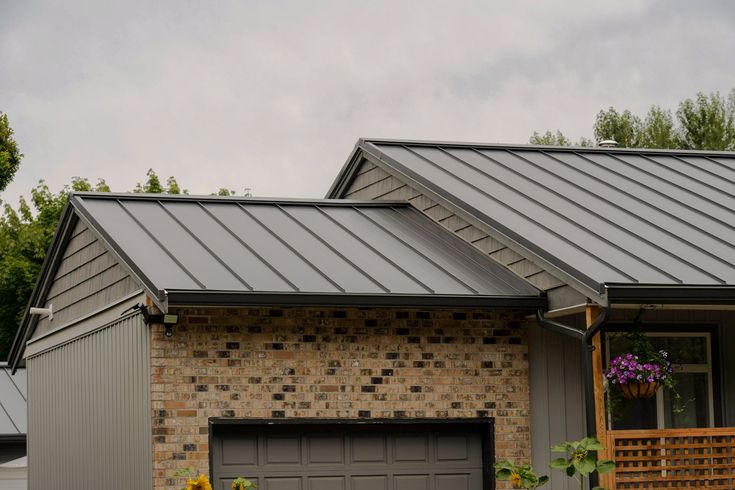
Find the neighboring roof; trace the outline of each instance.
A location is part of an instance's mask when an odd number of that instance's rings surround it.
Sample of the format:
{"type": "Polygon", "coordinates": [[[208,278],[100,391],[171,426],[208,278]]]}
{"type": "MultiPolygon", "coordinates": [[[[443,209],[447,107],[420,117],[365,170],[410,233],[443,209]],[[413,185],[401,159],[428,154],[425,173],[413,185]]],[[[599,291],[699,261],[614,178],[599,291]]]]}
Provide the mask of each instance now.
{"type": "Polygon", "coordinates": [[[603,295],[613,289],[641,285],[690,286],[718,286],[730,303],[735,299],[732,287],[735,281],[735,153],[603,148],[575,148],[365,139],[360,141],[326,197],[340,197],[346,190],[363,158],[380,166],[464,217],[480,223],[498,239],[585,293],[603,295]]]}
{"type": "Polygon", "coordinates": [[[5,362],[0,363],[0,440],[7,437],[22,436],[27,433],[26,392],[26,370],[22,368],[18,369],[15,374],[11,375],[11,370],[5,362]]]}

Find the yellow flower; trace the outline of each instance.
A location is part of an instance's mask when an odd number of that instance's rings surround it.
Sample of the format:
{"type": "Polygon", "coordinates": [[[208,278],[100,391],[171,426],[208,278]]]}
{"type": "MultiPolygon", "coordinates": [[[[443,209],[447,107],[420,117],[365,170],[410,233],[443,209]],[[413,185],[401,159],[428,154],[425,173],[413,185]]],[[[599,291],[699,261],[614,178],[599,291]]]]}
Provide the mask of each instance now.
{"type": "Polygon", "coordinates": [[[187,485],[186,490],[213,490],[211,485],[208,479],[204,474],[200,474],[196,480],[190,479],[187,481],[187,485]]]}
{"type": "Polygon", "coordinates": [[[512,472],[510,478],[511,483],[513,484],[514,488],[520,488],[521,480],[521,476],[516,472],[512,472]]]}

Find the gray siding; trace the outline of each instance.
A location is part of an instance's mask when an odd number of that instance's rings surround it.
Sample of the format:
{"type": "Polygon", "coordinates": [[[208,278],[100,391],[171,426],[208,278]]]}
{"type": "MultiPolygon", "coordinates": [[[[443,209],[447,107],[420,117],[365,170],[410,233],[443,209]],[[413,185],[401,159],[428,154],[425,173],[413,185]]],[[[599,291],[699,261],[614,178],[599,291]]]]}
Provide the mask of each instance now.
{"type": "MultiPolygon", "coordinates": [[[[550,446],[584,437],[585,418],[584,414],[583,383],[581,371],[581,343],[575,339],[543,329],[535,322],[530,322],[529,349],[529,373],[531,413],[532,463],[536,470],[551,477],[550,490],[577,490],[578,485],[571,485],[570,480],[548,466],[552,457],[561,457],[550,453],[550,446]]],[[[567,324],[574,324],[568,317],[557,320],[567,324]]]]}
{"type": "Polygon", "coordinates": [[[432,200],[417,190],[406,185],[403,181],[370,162],[364,161],[347,191],[341,197],[349,199],[372,200],[376,199],[395,200],[406,200],[427,215],[451,231],[478,248],[538,288],[544,290],[565,287],[563,282],[493,238],[476,226],[467,222],[448,209],[432,200]]]}
{"type": "Polygon", "coordinates": [[[131,488],[150,488],[152,480],[152,460],[149,358],[149,333],[140,313],[123,318],[79,338],[27,359],[29,423],[28,444],[29,466],[29,489],[36,490],[51,488],[65,490],[111,488],[122,485],[131,488]]]}
{"type": "Polygon", "coordinates": [[[39,320],[32,338],[38,337],[57,327],[79,318],[128,295],[139,288],[134,281],[87,227],[79,220],[74,230],[62,258],[45,302],[45,306],[53,305],[54,317],[52,322],[45,317],[39,320]]]}

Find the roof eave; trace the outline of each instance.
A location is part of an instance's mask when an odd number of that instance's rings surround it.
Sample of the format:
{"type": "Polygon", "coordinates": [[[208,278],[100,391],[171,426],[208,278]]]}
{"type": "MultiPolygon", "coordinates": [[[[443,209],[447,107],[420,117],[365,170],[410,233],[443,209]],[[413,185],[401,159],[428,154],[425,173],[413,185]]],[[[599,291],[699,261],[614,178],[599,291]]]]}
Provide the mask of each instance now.
{"type": "Polygon", "coordinates": [[[387,294],[314,293],[251,292],[196,290],[166,290],[169,306],[208,306],[212,307],[225,306],[303,306],[326,307],[364,307],[439,308],[465,308],[531,310],[547,307],[547,301],[544,296],[493,296],[471,295],[419,295],[391,293],[387,294]]]}
{"type": "Polygon", "coordinates": [[[735,285],[679,285],[645,284],[605,284],[609,304],[644,304],[677,305],[710,305],[714,306],[735,305],[735,285]]]}

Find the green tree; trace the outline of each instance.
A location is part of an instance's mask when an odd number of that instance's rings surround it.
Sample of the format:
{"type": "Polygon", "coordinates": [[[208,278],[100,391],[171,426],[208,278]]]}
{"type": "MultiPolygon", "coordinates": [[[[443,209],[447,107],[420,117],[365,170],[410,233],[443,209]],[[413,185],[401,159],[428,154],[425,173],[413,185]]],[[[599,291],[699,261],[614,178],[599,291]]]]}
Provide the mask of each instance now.
{"type": "MultiPolygon", "coordinates": [[[[651,107],[643,119],[628,110],[619,113],[613,106],[598,112],[593,125],[594,138],[598,142],[605,140],[615,140],[620,147],[708,150],[724,150],[735,151],[735,88],[725,97],[716,92],[707,95],[700,92],[692,99],[686,99],[680,102],[674,118],[670,110],[655,105],[651,107]]],[[[562,146],[570,146],[570,141],[559,130],[554,133],[548,131],[542,134],[534,131],[529,143],[562,146]]],[[[582,142],[587,142],[591,147],[592,142],[582,137],[582,142]]]]}
{"type": "Polygon", "coordinates": [[[676,114],[681,129],[677,144],[681,149],[708,150],[735,150],[735,90],[734,88],[726,99],[717,92],[712,93],[708,96],[701,92],[693,99],[686,99],[680,104],[676,114]]]}
{"type": "Polygon", "coordinates": [[[542,134],[534,132],[529,141],[530,143],[535,145],[558,146],[593,146],[593,142],[586,138],[582,137],[577,142],[573,142],[560,131],[558,130],[555,132],[547,131],[542,134]]]}
{"type": "Polygon", "coordinates": [[[13,137],[14,131],[10,126],[7,114],[0,111],[0,191],[4,190],[12,180],[20,165],[23,156],[20,152],[17,144],[13,137]]]}
{"type": "Polygon", "coordinates": [[[609,107],[607,111],[602,110],[597,114],[594,126],[594,136],[597,141],[611,140],[615,140],[619,146],[628,147],[636,147],[640,146],[643,129],[643,125],[640,119],[628,110],[618,113],[613,107],[609,107]]]}

